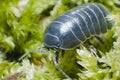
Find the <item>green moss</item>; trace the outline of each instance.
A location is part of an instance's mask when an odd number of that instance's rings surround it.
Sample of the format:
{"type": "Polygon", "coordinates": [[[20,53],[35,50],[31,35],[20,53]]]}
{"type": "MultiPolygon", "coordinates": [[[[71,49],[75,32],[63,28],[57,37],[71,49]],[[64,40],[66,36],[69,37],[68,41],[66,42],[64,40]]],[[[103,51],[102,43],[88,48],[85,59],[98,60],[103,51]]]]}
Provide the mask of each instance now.
{"type": "Polygon", "coordinates": [[[19,77],[18,80],[58,80],[65,79],[65,75],[64,77],[56,68],[53,62],[53,57],[54,51],[50,50],[50,52],[43,48],[41,48],[43,44],[43,40],[44,32],[46,28],[56,17],[70,9],[90,2],[97,2],[102,4],[107,7],[110,11],[112,15],[108,19],[112,19],[116,22],[115,23],[112,29],[113,30],[110,30],[105,34],[100,35],[101,39],[103,40],[104,44],[95,38],[92,38],[88,40],[95,49],[90,49],[93,51],[91,52],[84,47],[81,47],[81,49],[65,51],[64,57],[62,58],[61,59],[62,54],[59,55],[59,66],[69,75],[75,80],[81,79],[84,80],[119,80],[120,70],[119,68],[120,64],[119,65],[120,59],[120,46],[119,48],[120,42],[120,12],[120,8],[117,8],[111,0],[57,0],[47,0],[49,1],[41,0],[1,0],[0,3],[0,78],[6,78],[10,77],[14,78],[16,73],[21,72],[21,70],[24,74],[24,76],[19,77]],[[24,55],[24,58],[19,58],[24,55]],[[41,50],[40,52],[37,50],[41,50]],[[18,60],[21,59],[21,61],[18,60]]]}

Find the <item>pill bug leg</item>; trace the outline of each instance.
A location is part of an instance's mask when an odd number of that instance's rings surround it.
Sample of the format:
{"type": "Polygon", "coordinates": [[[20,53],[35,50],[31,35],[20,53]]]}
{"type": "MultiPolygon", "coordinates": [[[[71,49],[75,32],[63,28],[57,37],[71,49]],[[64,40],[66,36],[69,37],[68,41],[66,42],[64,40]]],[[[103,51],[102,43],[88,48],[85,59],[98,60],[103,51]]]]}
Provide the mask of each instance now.
{"type": "Polygon", "coordinates": [[[59,66],[57,59],[58,56],[60,52],[60,50],[57,50],[54,54],[53,59],[55,66],[67,79],[68,77],[68,80],[72,80],[72,78],[70,78],[70,76],[65,73],[59,66]]]}

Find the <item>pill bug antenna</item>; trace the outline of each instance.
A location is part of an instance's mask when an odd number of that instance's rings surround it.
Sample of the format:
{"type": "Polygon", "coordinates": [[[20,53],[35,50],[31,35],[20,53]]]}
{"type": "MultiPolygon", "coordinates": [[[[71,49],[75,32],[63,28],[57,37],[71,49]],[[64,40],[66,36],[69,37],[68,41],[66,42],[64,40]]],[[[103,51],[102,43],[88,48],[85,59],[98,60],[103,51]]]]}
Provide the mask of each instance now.
{"type": "Polygon", "coordinates": [[[113,0],[115,5],[120,8],[120,0],[113,0]]]}
{"type": "Polygon", "coordinates": [[[59,48],[58,50],[55,51],[53,58],[54,64],[55,66],[58,70],[59,71],[69,80],[72,80],[72,78],[63,71],[59,66],[57,58],[60,52],[59,48]]]}
{"type": "Polygon", "coordinates": [[[20,61],[28,55],[28,54],[33,53],[47,53],[49,49],[50,48],[47,48],[43,45],[41,46],[36,50],[28,50],[25,52],[26,53],[22,55],[18,60],[20,61]]]}

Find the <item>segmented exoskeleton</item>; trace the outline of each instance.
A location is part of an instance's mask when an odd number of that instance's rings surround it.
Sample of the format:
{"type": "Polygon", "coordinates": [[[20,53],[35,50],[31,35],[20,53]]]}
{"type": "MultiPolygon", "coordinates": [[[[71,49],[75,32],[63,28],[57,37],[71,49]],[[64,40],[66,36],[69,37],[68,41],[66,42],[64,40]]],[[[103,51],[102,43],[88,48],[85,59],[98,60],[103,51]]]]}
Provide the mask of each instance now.
{"type": "Polygon", "coordinates": [[[44,37],[44,43],[45,47],[50,48],[52,48],[56,50],[54,57],[54,62],[58,70],[62,73],[67,77],[69,78],[69,76],[63,71],[58,66],[57,59],[56,61],[57,53],[58,55],[60,49],[65,50],[67,50],[72,49],[76,47],[82,43],[90,37],[92,36],[99,35],[99,34],[107,32],[107,30],[111,29],[112,27],[112,23],[106,18],[109,13],[109,12],[103,5],[96,3],[90,3],[79,7],[77,7],[64,13],[55,19],[48,27],[45,32],[44,37]]]}

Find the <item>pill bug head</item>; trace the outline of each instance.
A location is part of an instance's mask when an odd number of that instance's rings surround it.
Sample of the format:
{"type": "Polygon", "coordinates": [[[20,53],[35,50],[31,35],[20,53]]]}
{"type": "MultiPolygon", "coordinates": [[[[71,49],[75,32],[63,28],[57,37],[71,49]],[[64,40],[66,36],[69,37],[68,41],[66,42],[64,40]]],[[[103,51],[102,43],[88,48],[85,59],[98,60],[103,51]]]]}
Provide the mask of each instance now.
{"type": "Polygon", "coordinates": [[[44,36],[44,47],[47,48],[56,49],[54,48],[59,48],[60,44],[61,46],[61,41],[59,37],[60,37],[59,33],[60,35],[59,30],[59,26],[62,26],[60,25],[57,24],[57,26],[53,21],[47,28],[45,31],[44,36]]]}
{"type": "Polygon", "coordinates": [[[44,37],[44,46],[45,48],[49,48],[54,49],[55,48],[59,48],[60,41],[58,37],[55,36],[50,34],[46,34],[44,37]]]}

